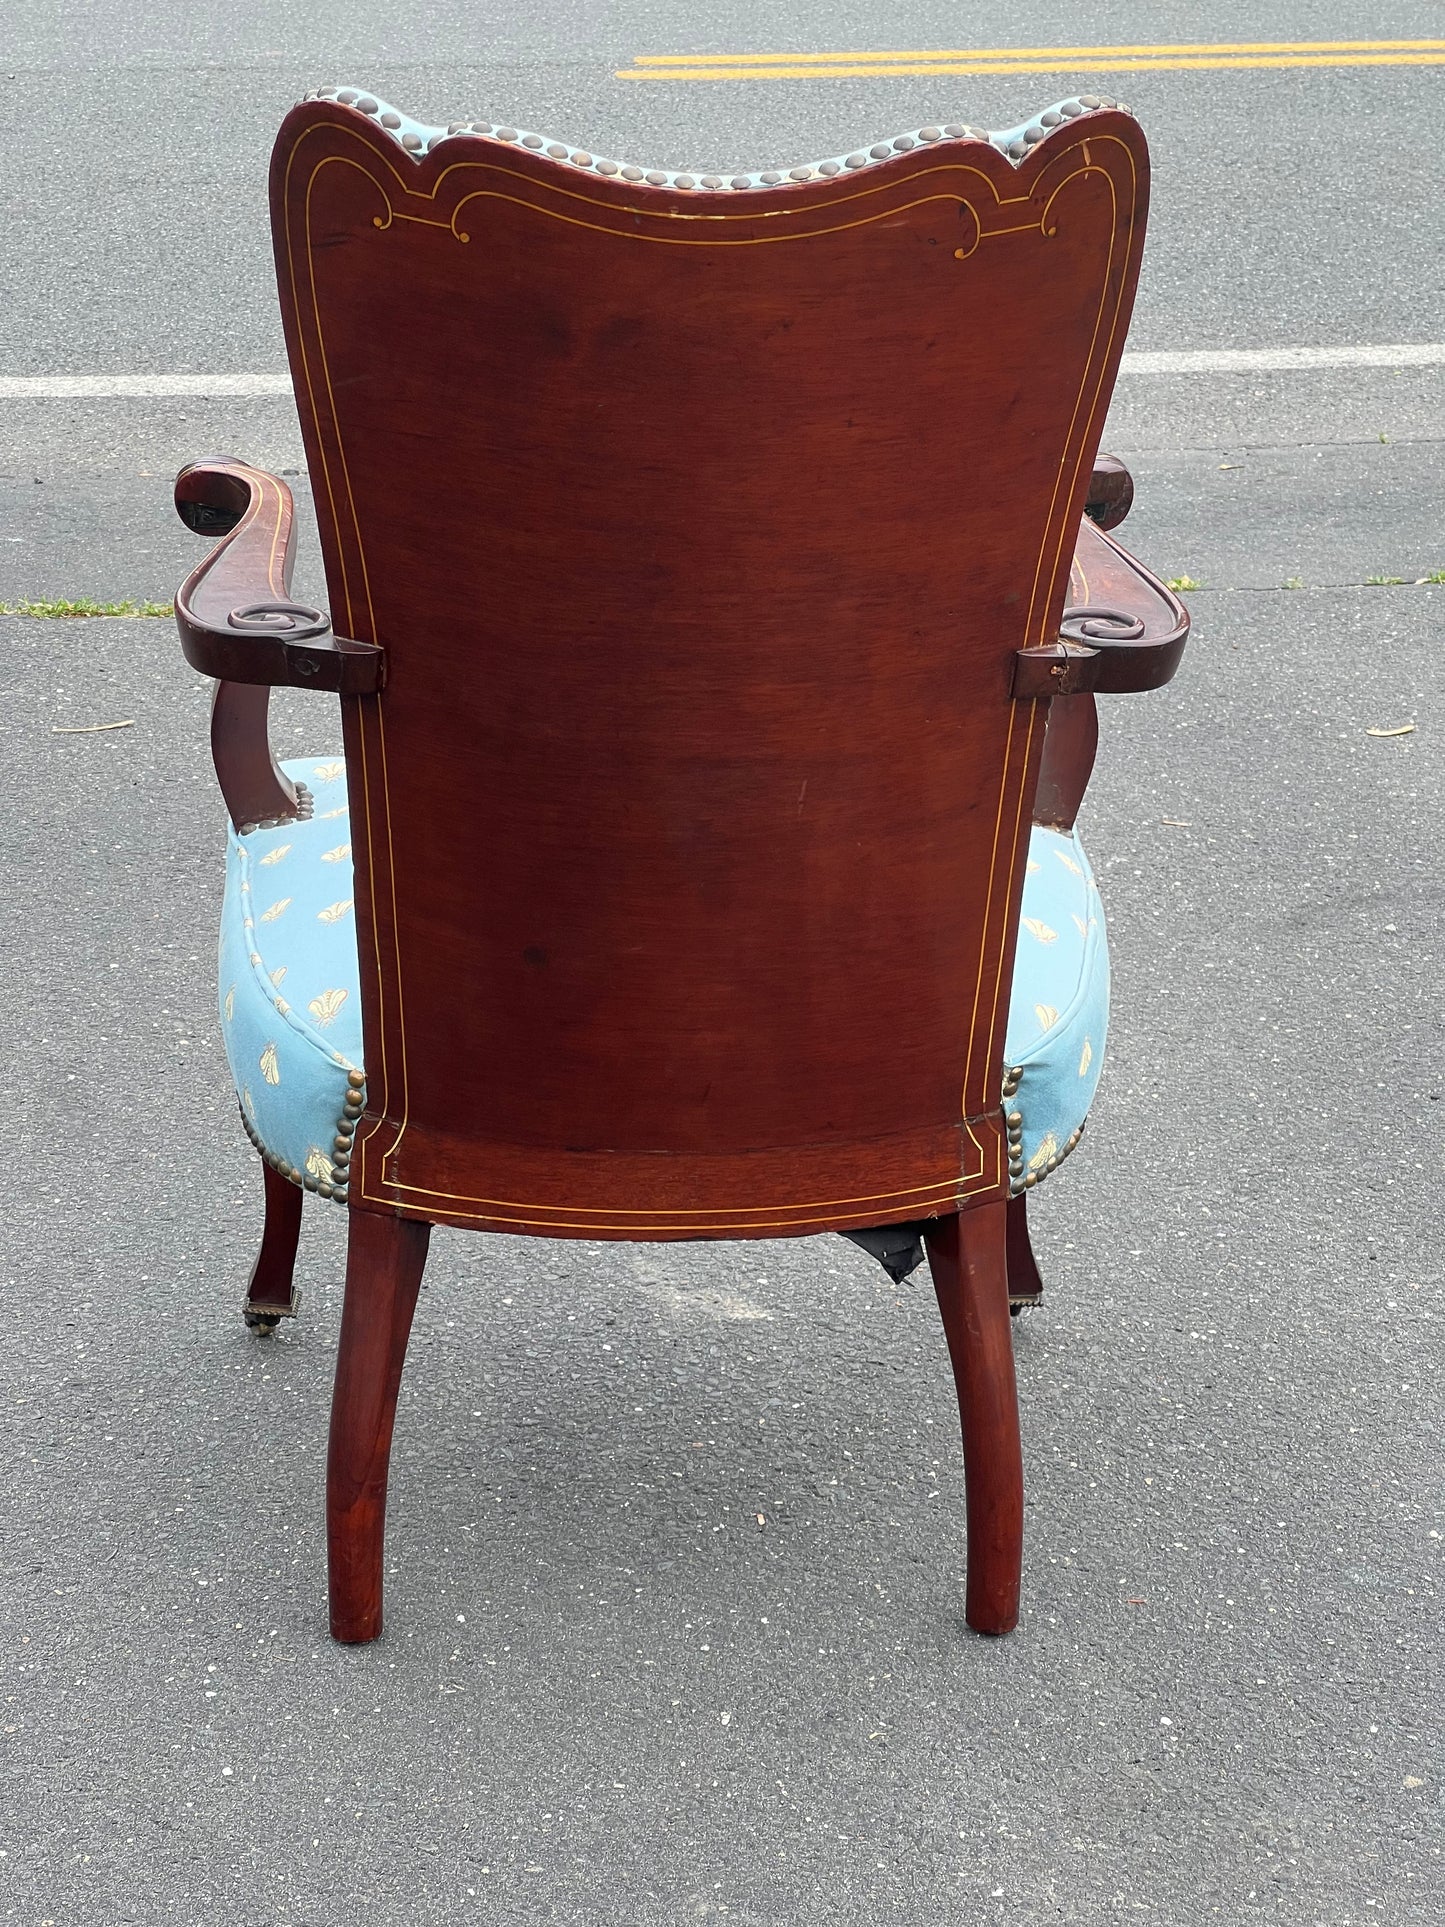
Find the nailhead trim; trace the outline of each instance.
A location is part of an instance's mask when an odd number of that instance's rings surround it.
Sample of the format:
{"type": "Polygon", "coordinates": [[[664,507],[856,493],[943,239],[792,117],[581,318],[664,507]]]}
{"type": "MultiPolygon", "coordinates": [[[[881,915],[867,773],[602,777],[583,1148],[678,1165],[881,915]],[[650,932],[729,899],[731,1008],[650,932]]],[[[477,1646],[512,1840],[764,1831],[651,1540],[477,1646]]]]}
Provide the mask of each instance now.
{"type": "Polygon", "coordinates": [[[962,123],[933,124],[847,155],[784,170],[771,169],[726,177],[622,165],[532,132],[479,120],[449,122],[445,128],[415,124],[403,134],[403,117],[371,95],[346,88],[315,90],[305,99],[334,101],[376,121],[397,139],[403,150],[417,157],[431,152],[447,139],[481,137],[521,146],[555,160],[606,177],[678,191],[740,192],[835,177],[844,170],[856,171],[940,141],[985,141],[1017,163],[1053,129],[1084,114],[1102,110],[1130,111],[1119,102],[1092,95],[1074,97],[1048,109],[1024,127],[999,133],[962,123]]]}
{"type": "Polygon", "coordinates": [[[266,1164],[297,1186],[330,1200],[344,1204],[348,1201],[351,1139],[356,1127],[356,1119],[364,1104],[364,1072],[350,1071],[343,1115],[337,1122],[334,1143],[335,1154],[331,1161],[334,1182],[321,1181],[309,1172],[304,1172],[273,1153],[264,1145],[242,1106],[238,1106],[243,1127],[251,1143],[266,1164]]]}
{"type": "Polygon", "coordinates": [[[1022,1176],[1021,1131],[1016,1144],[1011,1125],[1010,1130],[1010,1195],[1016,1196],[1036,1187],[1043,1179],[1054,1171],[1077,1146],[1086,1126],[1081,1124],[1058,1151],[1038,1170],[1022,1176]]]}
{"type": "Polygon", "coordinates": [[[274,828],[293,821],[310,821],[314,813],[314,796],[304,783],[296,782],[295,787],[297,806],[294,816],[277,816],[250,821],[237,826],[237,836],[244,836],[262,828],[274,828]]]}

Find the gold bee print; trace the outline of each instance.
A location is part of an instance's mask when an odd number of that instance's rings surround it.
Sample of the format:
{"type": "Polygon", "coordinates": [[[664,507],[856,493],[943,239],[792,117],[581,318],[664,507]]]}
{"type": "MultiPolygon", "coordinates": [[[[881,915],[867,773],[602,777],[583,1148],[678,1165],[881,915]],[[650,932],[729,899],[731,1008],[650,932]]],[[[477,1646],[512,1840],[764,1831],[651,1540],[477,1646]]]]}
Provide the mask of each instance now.
{"type": "Polygon", "coordinates": [[[279,900],[270,906],[262,915],[260,919],[261,922],[270,923],[276,921],[285,911],[293,899],[288,897],[279,900]]]}
{"type": "Polygon", "coordinates": [[[319,920],[329,924],[333,924],[339,921],[351,911],[354,901],[349,899],[339,901],[323,909],[317,913],[319,920]]]}
{"type": "Polygon", "coordinates": [[[1042,1030],[1047,1031],[1058,1021],[1059,1013],[1056,1007],[1044,1004],[1035,1004],[1035,1014],[1042,1030]]]}
{"type": "Polygon", "coordinates": [[[1087,936],[1089,926],[1085,920],[1076,913],[1071,913],[1073,921],[1082,938],[1087,936]]]}
{"type": "Polygon", "coordinates": [[[276,1012],[284,1016],[289,1014],[290,1008],[289,1003],[282,998],[278,998],[274,999],[276,1012]]]}
{"type": "Polygon", "coordinates": [[[1028,1161],[1028,1169],[1032,1172],[1036,1172],[1048,1164],[1057,1155],[1058,1147],[1056,1136],[1053,1132],[1047,1132],[1036,1150],[1028,1161]]]}
{"type": "Polygon", "coordinates": [[[279,986],[287,974],[288,966],[281,965],[270,973],[270,980],[273,986],[279,986]]]}
{"type": "Polygon", "coordinates": [[[1036,874],[1041,870],[1041,866],[1036,859],[1031,857],[1026,860],[1026,874],[1036,874]]]}
{"type": "Polygon", "coordinates": [[[1086,1075],[1092,1062],[1093,1052],[1091,1040],[1086,1036],[1082,1049],[1079,1066],[1079,1076],[1082,1077],[1086,1075]]]}
{"type": "Polygon", "coordinates": [[[249,1086],[243,1086],[242,1096],[244,1107],[248,1115],[254,1120],[255,1116],[255,1104],[249,1086]]]}
{"type": "Polygon", "coordinates": [[[1043,944],[1051,944],[1057,940],[1057,932],[1039,919],[1025,916],[1022,920],[1023,925],[1037,941],[1043,944]]]}
{"type": "Polygon", "coordinates": [[[266,1082],[274,1086],[279,1085],[281,1080],[279,1063],[276,1048],[273,1042],[268,1042],[263,1049],[259,1061],[261,1071],[266,1082]]]}
{"type": "Polygon", "coordinates": [[[254,967],[262,967],[263,961],[260,954],[252,950],[249,954],[249,962],[254,967]]]}
{"type": "Polygon", "coordinates": [[[223,1007],[225,1019],[227,1023],[233,1022],[235,1001],[235,987],[233,983],[228,989],[224,1001],[223,1007]]]}
{"type": "Polygon", "coordinates": [[[349,814],[349,805],[345,804],[321,814],[315,819],[319,821],[333,820],[349,814]]]}
{"type": "Polygon", "coordinates": [[[329,850],[322,853],[321,860],[332,863],[338,862],[348,859],[351,854],[351,846],[348,842],[340,844],[329,850]]]}
{"type": "Polygon", "coordinates": [[[273,866],[281,862],[293,846],[289,842],[276,848],[258,860],[262,866],[273,866]]]}
{"type": "Polygon", "coordinates": [[[343,988],[327,989],[309,1002],[308,1009],[317,1022],[323,1026],[329,1025],[335,1018],[348,995],[347,989],[343,988]]]}
{"type": "Polygon", "coordinates": [[[336,780],[345,773],[345,761],[331,761],[316,766],[313,771],[313,776],[318,782],[326,783],[336,780]]]}
{"type": "Polygon", "coordinates": [[[1084,875],[1084,871],[1072,855],[1063,850],[1055,848],[1054,853],[1057,859],[1069,870],[1074,874],[1081,877],[1084,875]]]}
{"type": "Polygon", "coordinates": [[[331,1183],[333,1179],[333,1162],[317,1147],[313,1146],[309,1149],[306,1159],[306,1171],[321,1183],[331,1183]]]}

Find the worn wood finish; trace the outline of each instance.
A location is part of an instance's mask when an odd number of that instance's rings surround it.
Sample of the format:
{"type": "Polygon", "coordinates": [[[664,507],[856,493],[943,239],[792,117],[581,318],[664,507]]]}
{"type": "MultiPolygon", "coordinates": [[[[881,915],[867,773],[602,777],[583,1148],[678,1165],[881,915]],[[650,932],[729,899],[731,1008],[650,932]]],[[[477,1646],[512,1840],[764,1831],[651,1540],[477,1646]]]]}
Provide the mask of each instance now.
{"type": "Polygon", "coordinates": [[[1134,486],[1132,476],[1126,465],[1116,456],[1101,453],[1095,461],[1085,504],[1085,513],[1090,520],[1103,530],[1112,530],[1125,520],[1132,506],[1134,495],[1134,486]]]}
{"type": "Polygon", "coordinates": [[[1094,695],[1084,693],[1054,699],[1051,703],[1033,810],[1033,821],[1043,826],[1066,831],[1074,826],[1094,765],[1098,743],[1098,717],[1094,695]]]}
{"type": "Polygon", "coordinates": [[[327,1488],[331,1635],[342,1643],[364,1643],[377,1637],[382,1628],[383,1552],[386,1497],[393,1425],[408,1338],[423,1273],[431,1227],[425,1222],[351,1208],[346,1286],[331,1415],[327,1488]]]}
{"type": "Polygon", "coordinates": [[[217,681],[213,694],[211,717],[211,750],[218,783],[232,823],[238,831],[297,818],[304,811],[304,799],[277,763],[269,739],[268,724],[270,689],[262,686],[217,681]]]}
{"type": "Polygon", "coordinates": [[[1021,1445],[1010,1324],[1007,1220],[1009,1201],[999,1200],[939,1221],[926,1235],[928,1257],[952,1361],[964,1439],[968,1555],[965,1617],[975,1632],[997,1635],[1012,1631],[1018,1620],[1022,1551],[1023,1493],[1021,1445]]]}
{"type": "Polygon", "coordinates": [[[1007,1267],[1009,1299],[1012,1308],[1034,1302],[1042,1297],[1044,1288],[1033,1251],[1028,1225],[1028,1194],[1021,1194],[1009,1199],[1007,1209],[1007,1267]]]}
{"type": "Polygon", "coordinates": [[[345,700],[369,1098],[352,1165],[354,1198],[446,1222],[591,1237],[757,1236],[908,1219],[1005,1190],[998,1082],[1024,847],[1045,717],[1042,705],[1009,701],[1013,651],[1052,639],[1135,285],[1147,190],[1145,145],[1128,116],[1094,113],[1053,131],[1017,168],[985,142],[945,140],[852,176],[722,197],[632,185],[490,140],[456,137],[415,162],[359,112],[318,100],[288,117],[273,160],[273,213],[281,296],[338,627],[386,650],[385,694],[345,700]]]}
{"type": "Polygon", "coordinates": [[[293,1274],[301,1227],[303,1191],[269,1165],[263,1165],[265,1216],[262,1241],[248,1284],[243,1310],[251,1323],[258,1315],[292,1316],[296,1305],[293,1274]]]}

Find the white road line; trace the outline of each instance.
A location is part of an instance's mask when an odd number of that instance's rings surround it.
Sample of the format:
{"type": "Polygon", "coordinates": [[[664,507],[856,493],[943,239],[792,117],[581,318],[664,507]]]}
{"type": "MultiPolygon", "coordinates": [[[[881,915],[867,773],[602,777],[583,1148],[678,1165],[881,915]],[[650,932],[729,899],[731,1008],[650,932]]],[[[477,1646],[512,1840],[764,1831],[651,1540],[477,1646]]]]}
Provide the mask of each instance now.
{"type": "Polygon", "coordinates": [[[1135,374],[1243,373],[1346,368],[1429,366],[1445,363],[1445,343],[1398,345],[1169,352],[1124,352],[1120,372],[1135,374]]]}
{"type": "Polygon", "coordinates": [[[244,373],[225,375],[102,375],[22,377],[0,377],[0,399],[13,400],[205,398],[290,396],[292,388],[289,374],[244,373]]]}
{"type": "MultiPolygon", "coordinates": [[[[1236,374],[1366,368],[1397,368],[1445,365],[1445,343],[1168,352],[1140,351],[1124,353],[1120,372],[1127,376],[1236,374]]],[[[139,399],[259,397],[290,397],[291,381],[286,373],[242,373],[226,375],[160,375],[0,376],[0,400],[139,399]]]]}

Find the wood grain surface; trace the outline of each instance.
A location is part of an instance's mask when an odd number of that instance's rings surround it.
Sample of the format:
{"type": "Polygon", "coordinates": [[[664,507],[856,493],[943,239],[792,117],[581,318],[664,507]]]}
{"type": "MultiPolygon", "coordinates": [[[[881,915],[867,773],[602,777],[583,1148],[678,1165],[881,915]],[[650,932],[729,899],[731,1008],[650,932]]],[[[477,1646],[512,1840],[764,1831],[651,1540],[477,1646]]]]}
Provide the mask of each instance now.
{"type": "Polygon", "coordinates": [[[1143,136],[1127,115],[1097,112],[1056,130],[1017,168],[983,141],[943,141],[855,177],[711,196],[612,181],[492,140],[458,136],[415,162],[360,113],[318,100],[291,113],[274,154],[273,207],[280,285],[338,630],[386,650],[385,692],[344,699],[369,1089],[353,1170],[352,1202],[446,1221],[591,1237],[753,1236],[916,1218],[1004,1191],[998,1084],[1015,924],[1046,704],[1010,700],[1013,652],[1053,639],[1137,274],[1148,182],[1143,136]]]}

